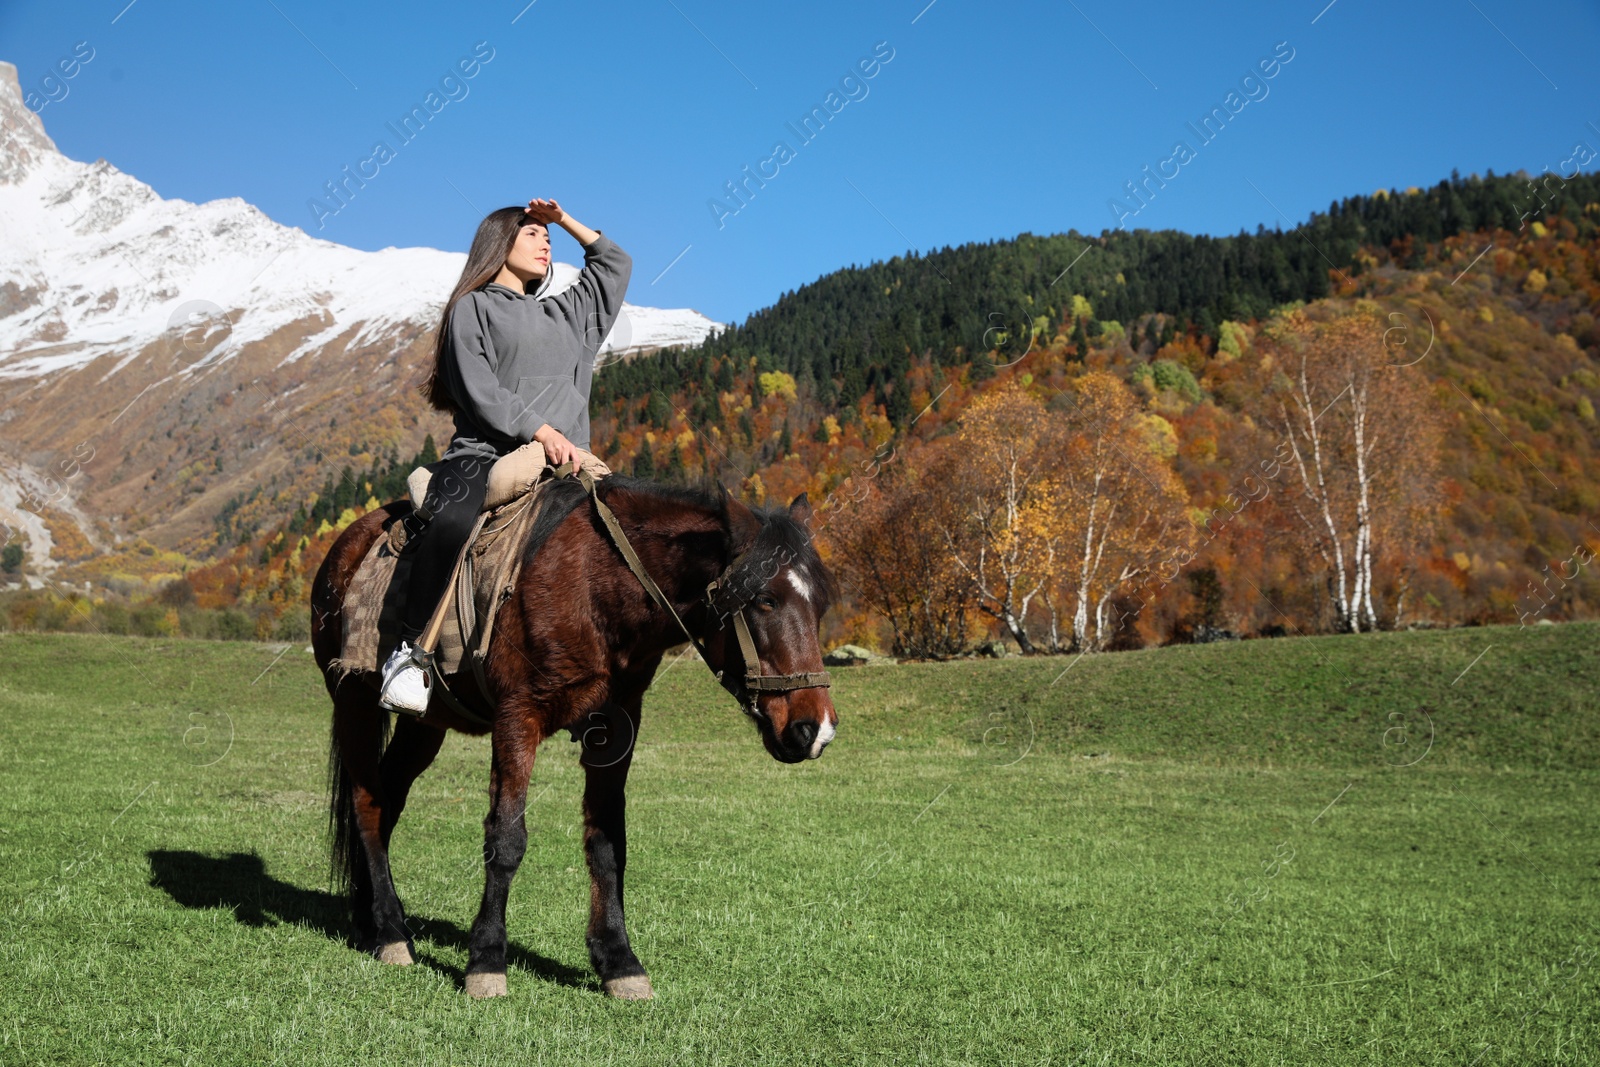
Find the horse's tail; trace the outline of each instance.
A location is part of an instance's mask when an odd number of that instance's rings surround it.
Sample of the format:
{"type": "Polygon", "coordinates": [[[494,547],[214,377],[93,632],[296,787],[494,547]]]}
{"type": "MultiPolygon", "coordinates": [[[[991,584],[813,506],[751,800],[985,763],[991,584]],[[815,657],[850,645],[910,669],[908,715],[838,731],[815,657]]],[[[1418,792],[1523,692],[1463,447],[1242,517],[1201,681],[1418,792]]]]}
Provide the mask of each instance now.
{"type": "Polygon", "coordinates": [[[312,584],[310,601],[312,644],[333,704],[328,762],[328,779],[331,881],[343,890],[359,883],[366,860],[356,819],[354,783],[350,770],[353,763],[358,772],[376,764],[389,737],[390,714],[377,705],[377,692],[364,687],[340,666],[345,597],[354,574],[372,544],[383,533],[382,521],[409,510],[409,504],[397,501],[364,516],[348,527],[328,550],[312,584]],[[341,746],[373,743],[370,715],[382,717],[375,751],[354,752],[341,746]]]}
{"type": "MultiPolygon", "coordinates": [[[[347,711],[336,697],[330,736],[328,764],[328,777],[330,849],[330,880],[337,892],[346,891],[358,881],[360,868],[367,862],[357,822],[353,780],[345,767],[340,748],[340,719],[347,711]]],[[[380,748],[388,742],[392,721],[390,712],[379,709],[382,720],[380,748]]]]}
{"type": "Polygon", "coordinates": [[[336,892],[342,893],[348,890],[355,873],[355,865],[359,860],[360,843],[356,820],[353,785],[343,766],[335,728],[331,730],[328,770],[330,851],[330,880],[336,892]]]}

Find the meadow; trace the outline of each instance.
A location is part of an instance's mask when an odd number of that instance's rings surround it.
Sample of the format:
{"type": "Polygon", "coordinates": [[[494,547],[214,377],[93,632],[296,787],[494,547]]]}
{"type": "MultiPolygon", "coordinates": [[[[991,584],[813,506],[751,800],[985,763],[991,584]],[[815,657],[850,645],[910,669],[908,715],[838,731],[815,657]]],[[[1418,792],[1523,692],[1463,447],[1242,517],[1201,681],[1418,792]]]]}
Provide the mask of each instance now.
{"type": "Polygon", "coordinates": [[[1597,928],[1600,623],[1227,642],[1114,654],[836,668],[839,737],[819,761],[779,766],[704,667],[688,659],[668,667],[649,693],[630,783],[629,927],[658,999],[634,1004],[603,998],[583,946],[589,884],[580,849],[578,748],[561,735],[541,748],[529,804],[530,849],[511,893],[509,997],[475,1002],[461,993],[467,933],[481,890],[481,821],[487,807],[487,740],[454,736],[417,786],[395,839],[394,870],[422,959],[409,969],[385,966],[348,948],[342,901],[328,892],[324,791],[329,703],[305,646],[78,635],[0,634],[0,1063],[9,1064],[1367,1064],[1562,1064],[1600,1061],[1600,932],[1597,928]]]}

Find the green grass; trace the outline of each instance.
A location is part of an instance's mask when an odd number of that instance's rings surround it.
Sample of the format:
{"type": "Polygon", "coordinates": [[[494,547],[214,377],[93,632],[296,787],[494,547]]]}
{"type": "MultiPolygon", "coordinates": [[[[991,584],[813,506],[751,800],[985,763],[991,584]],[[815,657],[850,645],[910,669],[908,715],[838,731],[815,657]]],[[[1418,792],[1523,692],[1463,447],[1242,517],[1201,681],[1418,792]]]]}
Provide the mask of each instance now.
{"type": "Polygon", "coordinates": [[[1236,643],[1085,658],[962,662],[835,670],[841,734],[821,761],[778,766],[703,667],[684,661],[659,680],[649,697],[630,789],[629,930],[659,994],[653,1003],[613,1003],[600,994],[583,945],[588,886],[580,849],[576,747],[560,736],[540,751],[529,808],[530,850],[512,891],[510,997],[478,1003],[460,993],[466,936],[481,889],[480,834],[487,798],[487,741],[453,736],[415,790],[393,853],[399,888],[417,927],[421,966],[386,968],[343,944],[340,904],[326,892],[323,791],[328,705],[310,655],[280,646],[40,635],[0,637],[0,1063],[215,1064],[1024,1064],[1593,1063],[1600,1059],[1600,938],[1596,917],[1600,625],[1573,625],[1236,643]]]}

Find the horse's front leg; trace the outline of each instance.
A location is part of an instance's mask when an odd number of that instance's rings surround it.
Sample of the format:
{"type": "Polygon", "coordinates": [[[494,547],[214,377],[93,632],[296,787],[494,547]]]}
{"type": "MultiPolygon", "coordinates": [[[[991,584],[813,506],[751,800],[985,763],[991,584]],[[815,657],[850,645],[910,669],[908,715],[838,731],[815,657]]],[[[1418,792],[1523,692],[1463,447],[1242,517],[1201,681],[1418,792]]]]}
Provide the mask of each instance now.
{"type": "Polygon", "coordinates": [[[527,841],[525,818],[528,783],[540,737],[529,716],[503,713],[495,727],[492,741],[491,808],[485,819],[485,885],[480,909],[470,931],[468,964],[464,991],[474,997],[506,996],[507,936],[505,914],[510,885],[524,855],[527,841]]]}
{"type": "Polygon", "coordinates": [[[583,804],[585,854],[591,877],[591,912],[586,936],[591,962],[609,995],[624,999],[651,999],[655,995],[645,970],[632,950],[625,926],[623,897],[626,850],[625,786],[640,720],[639,700],[632,700],[629,707],[608,703],[591,716],[581,735],[583,752],[580,760],[587,774],[583,804]]]}

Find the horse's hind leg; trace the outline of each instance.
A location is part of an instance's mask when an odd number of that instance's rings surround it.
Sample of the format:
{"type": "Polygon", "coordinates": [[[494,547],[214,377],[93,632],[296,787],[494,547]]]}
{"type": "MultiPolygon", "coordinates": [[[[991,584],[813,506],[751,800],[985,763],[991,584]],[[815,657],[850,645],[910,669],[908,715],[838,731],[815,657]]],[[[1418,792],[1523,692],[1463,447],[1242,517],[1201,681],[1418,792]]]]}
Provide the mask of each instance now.
{"type": "Polygon", "coordinates": [[[348,881],[357,946],[386,962],[409,964],[413,957],[405,916],[393,884],[388,859],[388,842],[412,780],[430,763],[442,740],[441,732],[404,719],[385,752],[384,740],[389,714],[377,705],[377,692],[354,684],[342,687],[336,699],[333,731],[336,762],[334,787],[335,861],[348,881]]]}
{"type": "Polygon", "coordinates": [[[645,970],[632,949],[624,923],[623,890],[626,854],[625,786],[640,719],[639,700],[632,700],[627,708],[610,703],[590,717],[596,721],[584,734],[582,761],[587,776],[583,802],[585,855],[591,876],[591,912],[586,936],[591,962],[609,995],[623,999],[651,999],[655,995],[645,970]]]}
{"type": "Polygon", "coordinates": [[[393,737],[385,751],[379,768],[384,800],[381,824],[381,839],[384,850],[388,850],[393,830],[405,807],[412,784],[434,761],[445,737],[446,730],[424,724],[411,716],[400,715],[393,737]]]}
{"type": "MultiPolygon", "coordinates": [[[[392,833],[404,809],[412,784],[433,762],[444,740],[445,731],[419,722],[410,716],[401,716],[379,766],[382,805],[379,826],[379,840],[384,868],[388,870],[388,859],[392,833]]],[[[405,965],[414,961],[414,949],[409,935],[413,932],[396,893],[394,903],[400,910],[401,922],[407,934],[405,941],[390,941],[382,944],[377,957],[383,961],[405,965]]]]}

